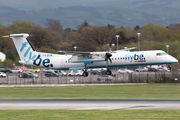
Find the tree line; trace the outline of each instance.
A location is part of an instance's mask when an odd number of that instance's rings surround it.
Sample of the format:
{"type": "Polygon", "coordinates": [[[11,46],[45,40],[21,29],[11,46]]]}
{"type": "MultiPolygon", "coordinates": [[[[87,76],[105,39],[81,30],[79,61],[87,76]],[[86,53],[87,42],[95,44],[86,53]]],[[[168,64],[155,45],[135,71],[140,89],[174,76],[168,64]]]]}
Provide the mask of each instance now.
{"type": "MultiPolygon", "coordinates": [[[[81,25],[78,25],[76,30],[72,30],[69,28],[64,29],[60,22],[60,21],[48,18],[44,23],[46,27],[44,29],[40,26],[27,21],[19,21],[13,22],[10,26],[6,27],[0,23],[0,36],[19,33],[27,33],[30,35],[29,40],[36,50],[36,51],[52,53],[57,53],[58,50],[72,51],[74,50],[73,46],[77,46],[77,51],[103,51],[116,50],[117,46],[113,46],[112,44],[116,45],[117,41],[116,35],[119,35],[119,44],[118,49],[122,49],[125,47],[138,47],[138,38],[137,33],[141,33],[140,39],[141,43],[141,50],[162,50],[167,51],[166,45],[169,44],[169,54],[170,54],[180,60],[180,24],[172,25],[168,26],[163,26],[159,24],[149,24],[141,27],[137,26],[133,29],[129,27],[125,27],[115,28],[113,25],[107,24],[107,26],[100,27],[98,26],[91,26],[88,21],[84,21],[81,25]]],[[[7,38],[0,37],[0,51],[6,54],[6,58],[5,62],[0,62],[0,67],[6,67],[7,65],[11,67],[13,63],[18,63],[19,57],[17,53],[13,41],[7,38]]]]}

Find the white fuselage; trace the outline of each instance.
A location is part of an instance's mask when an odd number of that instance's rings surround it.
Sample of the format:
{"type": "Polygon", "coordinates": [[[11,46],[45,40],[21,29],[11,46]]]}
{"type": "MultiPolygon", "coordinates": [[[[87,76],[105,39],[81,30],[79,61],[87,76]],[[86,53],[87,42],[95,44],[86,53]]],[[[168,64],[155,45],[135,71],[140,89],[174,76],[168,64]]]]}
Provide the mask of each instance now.
{"type": "MultiPolygon", "coordinates": [[[[134,52],[126,51],[119,50],[121,51],[112,51],[111,53],[103,52],[74,52],[70,51],[64,53],[71,53],[71,55],[63,55],[47,53],[37,52],[35,50],[27,38],[30,35],[26,33],[23,33],[19,34],[12,34],[2,37],[8,37],[12,38],[18,53],[21,60],[19,62],[26,65],[32,65],[44,67],[54,69],[65,70],[91,68],[115,67],[128,66],[132,66],[151,65],[168,64],[177,63],[178,61],[177,59],[169,55],[163,51],[162,50],[146,51],[138,51],[134,52]],[[110,63],[110,60],[112,60],[112,63],[110,63]]],[[[88,74],[83,75],[87,77],[88,74]]]]}
{"type": "MultiPolygon", "coordinates": [[[[111,64],[108,60],[108,67],[112,67],[131,66],[152,65],[168,64],[177,63],[178,61],[178,60],[161,50],[155,50],[153,51],[137,51],[135,52],[123,51],[115,53],[110,53],[112,54],[111,59],[112,59],[112,63],[111,64]]],[[[101,61],[96,61],[92,59],[94,58],[85,59],[81,58],[79,61],[79,57],[76,56],[76,58],[72,60],[76,61],[75,63],[70,60],[73,58],[73,55],[63,55],[44,53],[40,53],[41,55],[34,61],[29,62],[28,64],[31,65],[46,67],[53,69],[65,70],[78,69],[84,69],[85,67],[85,63],[89,62],[87,61],[94,61],[87,65],[87,67],[90,68],[101,68],[106,67],[106,62],[104,58],[103,60],[101,55],[99,59],[96,55],[96,58],[97,60],[101,59],[101,61]]],[[[20,63],[27,64],[22,61],[20,61],[20,63]]]]}

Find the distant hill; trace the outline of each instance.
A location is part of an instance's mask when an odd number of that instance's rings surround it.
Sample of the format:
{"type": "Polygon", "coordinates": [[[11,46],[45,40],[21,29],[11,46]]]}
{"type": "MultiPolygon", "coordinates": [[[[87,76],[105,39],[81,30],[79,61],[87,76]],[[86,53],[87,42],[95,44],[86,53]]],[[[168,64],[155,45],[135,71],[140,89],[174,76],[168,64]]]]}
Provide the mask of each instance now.
{"type": "MultiPolygon", "coordinates": [[[[11,0],[0,0],[0,6],[4,6],[11,7],[21,10],[26,10],[24,11],[31,10],[36,10],[34,11],[45,9],[52,9],[62,7],[80,6],[93,6],[98,7],[103,6],[120,7],[132,9],[139,9],[140,6],[149,5],[147,4],[162,5],[166,5],[170,7],[176,8],[180,9],[179,8],[180,1],[178,0],[66,0],[68,1],[62,0],[17,0],[19,1],[11,0]]],[[[149,7],[151,7],[150,5],[149,7]]]]}
{"type": "Polygon", "coordinates": [[[51,18],[60,21],[64,29],[68,27],[76,29],[77,25],[82,24],[84,20],[88,21],[90,25],[95,26],[105,26],[108,24],[115,25],[115,27],[128,26],[133,28],[137,25],[141,26],[146,25],[152,23],[161,24],[167,26],[170,24],[176,24],[180,22],[180,15],[179,17],[180,9],[179,5],[180,1],[178,0],[125,0],[127,1],[121,0],[70,0],[66,1],[62,0],[30,0],[32,1],[24,0],[18,0],[18,3],[13,0],[8,0],[8,2],[4,0],[0,0],[1,4],[0,9],[0,21],[3,25],[8,26],[14,21],[20,20],[25,21],[30,21],[30,22],[44,26],[44,22],[47,18],[51,18]]]}

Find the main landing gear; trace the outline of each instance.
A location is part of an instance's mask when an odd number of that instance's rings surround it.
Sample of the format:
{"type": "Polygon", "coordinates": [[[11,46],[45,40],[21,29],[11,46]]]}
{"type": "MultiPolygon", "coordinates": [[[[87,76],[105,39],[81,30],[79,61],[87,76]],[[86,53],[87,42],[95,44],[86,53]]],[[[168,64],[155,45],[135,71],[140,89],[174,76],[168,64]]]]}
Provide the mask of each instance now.
{"type": "MultiPolygon", "coordinates": [[[[112,61],[110,57],[113,55],[110,53],[106,53],[104,57],[106,62],[107,72],[106,70],[106,75],[111,75],[112,73],[108,67],[108,60],[109,60],[111,64],[112,62],[112,61]]],[[[87,67],[88,64],[92,64],[90,63],[86,63],[85,65],[85,69],[82,75],[83,77],[87,77],[88,76],[87,67]]]]}
{"type": "Polygon", "coordinates": [[[82,75],[83,77],[87,77],[88,76],[88,72],[86,71],[84,71],[82,75]]]}
{"type": "Polygon", "coordinates": [[[85,70],[82,75],[83,77],[87,77],[88,75],[87,68],[87,64],[85,64],[85,70]]]}
{"type": "Polygon", "coordinates": [[[106,75],[112,75],[112,73],[109,68],[107,68],[106,75]]]}
{"type": "Polygon", "coordinates": [[[110,57],[113,55],[110,53],[106,53],[105,56],[106,66],[107,68],[106,75],[111,75],[112,73],[108,67],[108,60],[109,60],[111,64],[112,62],[112,61],[110,57]]]}

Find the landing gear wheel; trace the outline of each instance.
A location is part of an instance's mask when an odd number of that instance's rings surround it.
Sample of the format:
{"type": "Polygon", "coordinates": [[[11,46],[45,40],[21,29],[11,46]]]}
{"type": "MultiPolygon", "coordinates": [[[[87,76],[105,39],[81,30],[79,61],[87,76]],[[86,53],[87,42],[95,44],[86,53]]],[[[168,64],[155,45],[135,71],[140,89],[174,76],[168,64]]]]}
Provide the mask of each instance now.
{"type": "Polygon", "coordinates": [[[167,68],[169,70],[171,70],[171,66],[169,64],[167,68]]]}
{"type": "Polygon", "coordinates": [[[88,76],[88,72],[84,71],[82,75],[84,76],[82,77],[87,77],[88,76]]]}
{"type": "Polygon", "coordinates": [[[111,75],[113,73],[109,70],[107,70],[106,73],[106,75],[111,75]]]}

